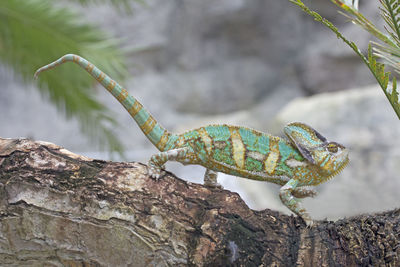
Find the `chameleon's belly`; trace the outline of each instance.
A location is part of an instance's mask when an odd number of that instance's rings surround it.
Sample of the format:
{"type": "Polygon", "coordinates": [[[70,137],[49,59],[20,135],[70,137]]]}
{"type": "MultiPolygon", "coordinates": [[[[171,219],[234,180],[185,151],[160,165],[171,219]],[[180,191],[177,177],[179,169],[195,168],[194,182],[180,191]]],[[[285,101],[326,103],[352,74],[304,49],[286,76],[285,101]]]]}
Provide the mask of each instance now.
{"type": "Polygon", "coordinates": [[[200,128],[187,133],[187,137],[196,137],[193,141],[192,145],[195,152],[198,156],[201,165],[213,170],[252,179],[263,180],[270,180],[271,177],[293,177],[292,169],[286,164],[287,160],[294,159],[301,161],[304,159],[287,141],[278,137],[272,136],[253,130],[241,127],[225,125],[213,125],[200,128]]]}

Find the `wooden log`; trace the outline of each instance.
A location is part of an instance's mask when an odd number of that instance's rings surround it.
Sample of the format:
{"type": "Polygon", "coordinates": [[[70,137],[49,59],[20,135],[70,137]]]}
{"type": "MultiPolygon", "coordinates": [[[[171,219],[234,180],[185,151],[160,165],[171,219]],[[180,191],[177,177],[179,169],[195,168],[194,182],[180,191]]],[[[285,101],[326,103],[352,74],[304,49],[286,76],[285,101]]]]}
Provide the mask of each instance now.
{"type": "Polygon", "coordinates": [[[54,144],[23,139],[0,139],[0,265],[26,266],[242,266],[400,266],[400,209],[379,214],[359,216],[334,222],[328,221],[317,221],[312,228],[307,228],[300,218],[286,215],[270,210],[256,211],[249,209],[237,193],[183,181],[168,172],[158,182],[147,176],[147,165],[135,162],[115,162],[96,160],[74,154],[54,144]]]}

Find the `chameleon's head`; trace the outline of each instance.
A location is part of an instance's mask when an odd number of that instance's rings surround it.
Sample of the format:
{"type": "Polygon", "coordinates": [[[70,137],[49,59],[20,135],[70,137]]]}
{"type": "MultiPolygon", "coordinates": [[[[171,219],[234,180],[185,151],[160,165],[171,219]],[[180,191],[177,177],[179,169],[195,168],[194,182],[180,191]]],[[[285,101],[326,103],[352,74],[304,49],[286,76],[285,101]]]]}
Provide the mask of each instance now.
{"type": "Polygon", "coordinates": [[[348,155],[348,149],[339,143],[326,141],[327,139],[311,127],[302,123],[294,122],[296,123],[291,123],[284,127],[284,131],[291,141],[296,147],[305,159],[319,168],[320,172],[326,177],[332,177],[342,170],[347,164],[349,160],[348,155]]]}

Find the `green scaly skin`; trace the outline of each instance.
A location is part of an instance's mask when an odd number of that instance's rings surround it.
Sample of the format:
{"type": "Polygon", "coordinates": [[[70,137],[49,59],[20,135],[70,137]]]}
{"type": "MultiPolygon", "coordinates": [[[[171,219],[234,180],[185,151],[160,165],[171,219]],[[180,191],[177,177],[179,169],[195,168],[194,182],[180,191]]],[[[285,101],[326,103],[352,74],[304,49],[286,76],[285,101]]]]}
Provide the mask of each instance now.
{"type": "Polygon", "coordinates": [[[250,179],[272,182],[281,185],[280,197],[284,205],[303,219],[308,226],[312,225],[312,219],[300,203],[299,198],[316,196],[316,192],[310,188],[328,180],[342,170],[348,162],[348,150],[342,145],[335,142],[330,142],[310,126],[302,123],[291,123],[284,127],[284,131],[289,140],[281,138],[244,127],[225,125],[211,125],[192,130],[179,135],[171,133],[161,126],[139,102],[117,83],[88,61],[76,55],[69,54],[39,69],[35,74],[35,79],[40,72],[50,69],[69,61],[75,62],[89,73],[109,91],[125,108],[130,114],[150,141],[159,149],[160,153],[153,155],[149,161],[148,173],[151,177],[158,179],[161,175],[163,165],[169,160],[179,161],[183,164],[196,164],[206,167],[204,179],[205,184],[209,186],[219,186],[217,182],[217,172],[221,172],[250,179]]]}

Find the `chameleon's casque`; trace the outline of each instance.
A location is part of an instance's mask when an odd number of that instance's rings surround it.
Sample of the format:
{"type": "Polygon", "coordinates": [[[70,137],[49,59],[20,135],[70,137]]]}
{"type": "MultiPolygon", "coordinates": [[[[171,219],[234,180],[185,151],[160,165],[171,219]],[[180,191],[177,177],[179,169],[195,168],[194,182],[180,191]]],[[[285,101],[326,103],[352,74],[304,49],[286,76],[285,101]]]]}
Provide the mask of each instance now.
{"type": "Polygon", "coordinates": [[[68,61],[75,62],[89,73],[109,91],[125,108],[137,123],[143,132],[148,138],[160,151],[149,159],[149,175],[157,179],[161,176],[161,169],[166,161],[173,160],[186,164],[196,164],[204,166],[206,170],[204,181],[207,186],[217,186],[217,172],[223,172],[229,174],[251,179],[271,182],[281,185],[280,196],[283,203],[291,210],[303,218],[307,225],[312,225],[312,221],[309,215],[301,205],[299,198],[317,195],[315,191],[309,187],[314,186],[326,181],[341,171],[348,162],[348,150],[342,145],[335,142],[330,142],[314,129],[304,123],[292,123],[285,126],[284,131],[289,140],[264,133],[249,128],[227,125],[211,125],[192,130],[182,134],[175,134],[171,133],[161,126],[139,102],[117,83],[88,61],[76,55],[68,54],[54,62],[39,69],[35,74],[35,79],[40,72],[53,68],[68,61]]]}

